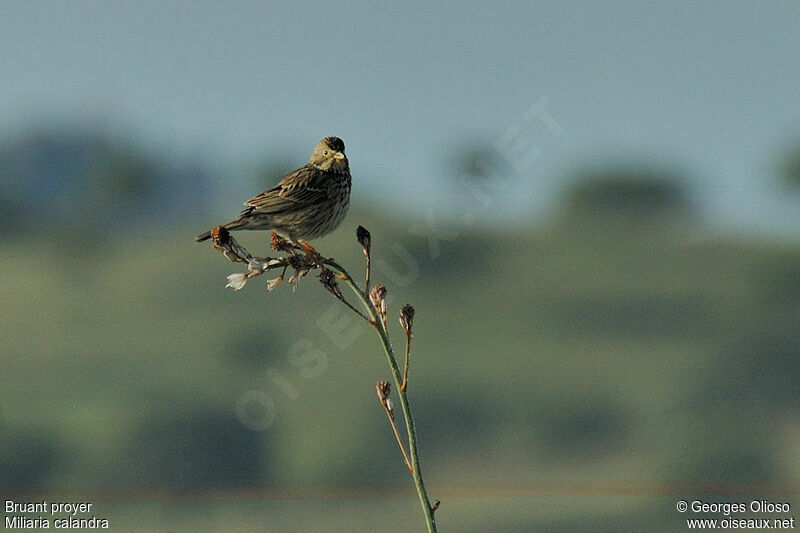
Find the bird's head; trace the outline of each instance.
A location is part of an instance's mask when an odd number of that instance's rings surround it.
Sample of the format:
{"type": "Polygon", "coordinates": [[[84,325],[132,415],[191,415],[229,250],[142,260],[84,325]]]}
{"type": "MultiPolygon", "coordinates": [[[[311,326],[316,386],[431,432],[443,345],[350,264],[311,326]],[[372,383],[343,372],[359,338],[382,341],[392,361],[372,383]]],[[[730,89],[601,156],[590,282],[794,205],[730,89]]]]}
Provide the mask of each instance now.
{"type": "Polygon", "coordinates": [[[345,148],[344,143],[339,137],[326,137],[317,144],[310,159],[310,163],[315,167],[321,170],[330,170],[343,172],[348,170],[348,161],[345,155],[345,148]]]}

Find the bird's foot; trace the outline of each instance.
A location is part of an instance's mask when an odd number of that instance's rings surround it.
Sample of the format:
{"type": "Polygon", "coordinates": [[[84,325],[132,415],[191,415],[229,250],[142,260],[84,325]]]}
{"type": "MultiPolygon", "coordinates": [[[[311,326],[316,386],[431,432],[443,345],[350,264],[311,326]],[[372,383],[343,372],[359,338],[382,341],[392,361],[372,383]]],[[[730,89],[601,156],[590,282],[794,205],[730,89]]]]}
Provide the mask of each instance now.
{"type": "Polygon", "coordinates": [[[305,250],[307,252],[311,253],[318,254],[317,250],[311,245],[307,242],[301,241],[300,244],[305,250]]]}
{"type": "Polygon", "coordinates": [[[300,247],[308,259],[316,263],[321,263],[322,259],[321,255],[313,246],[308,243],[304,241],[300,241],[300,247]]]}

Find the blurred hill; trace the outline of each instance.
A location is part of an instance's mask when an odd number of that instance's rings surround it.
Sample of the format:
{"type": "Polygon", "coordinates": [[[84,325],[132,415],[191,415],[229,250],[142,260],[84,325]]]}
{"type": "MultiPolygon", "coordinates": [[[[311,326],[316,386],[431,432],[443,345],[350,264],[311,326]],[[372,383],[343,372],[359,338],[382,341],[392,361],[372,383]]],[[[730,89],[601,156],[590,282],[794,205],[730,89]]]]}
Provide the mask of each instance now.
{"type": "MultiPolygon", "coordinates": [[[[393,313],[407,300],[418,308],[412,371],[413,395],[426,471],[435,497],[437,484],[481,484],[491,479],[535,484],[582,480],[660,484],[689,482],[746,483],[788,482],[800,478],[796,439],[800,348],[800,248],[766,243],[715,241],[666,225],[597,227],[573,219],[549,230],[501,234],[460,230],[456,239],[442,244],[442,255],[435,258],[425,237],[407,233],[402,222],[355,209],[342,229],[318,246],[358,272],[362,259],[351,232],[357,222],[369,226],[375,239],[375,279],[388,284],[393,313]]],[[[309,276],[294,293],[284,287],[268,294],[258,278],[237,294],[224,287],[226,274],[240,270],[211,249],[191,242],[197,227],[181,227],[162,234],[113,238],[100,255],[54,266],[49,240],[32,236],[4,243],[0,253],[7,277],[2,289],[4,353],[1,487],[159,487],[175,490],[308,483],[356,485],[406,481],[374,394],[374,382],[388,375],[375,338],[352,321],[309,276]],[[263,431],[250,430],[236,409],[243,396],[256,399],[247,417],[269,422],[263,431]]],[[[523,506],[500,518],[472,516],[473,531],[496,530],[513,519],[532,528],[541,522],[523,506]]],[[[661,517],[646,500],[615,518],[650,516],[655,525],[661,517]]],[[[567,528],[575,519],[568,513],[551,519],[567,528]]],[[[264,241],[257,233],[241,238],[253,246],[264,241]]],[[[460,520],[443,510],[441,523],[460,520]]]]}
{"type": "Polygon", "coordinates": [[[786,151],[780,163],[780,173],[786,186],[796,192],[800,187],[800,142],[795,142],[790,149],[786,151]]]}
{"type": "MultiPolygon", "coordinates": [[[[546,227],[497,230],[467,226],[428,227],[429,223],[355,205],[342,228],[317,246],[359,274],[363,260],[353,232],[359,223],[373,231],[374,281],[387,284],[393,314],[407,301],[417,306],[411,387],[426,474],[433,496],[446,502],[437,515],[444,530],[481,531],[576,530],[617,531],[634,519],[655,531],[675,518],[651,495],[671,486],[790,485],[800,479],[797,406],[800,402],[800,244],[711,238],[699,226],[690,187],[675,172],[623,163],[585,168],[568,179],[559,216],[546,227]],[[542,487],[590,484],[644,487],[627,502],[607,494],[605,511],[581,498],[579,514],[562,499],[549,504],[533,497],[542,487]],[[487,504],[503,510],[495,514],[481,512],[487,504]]],[[[272,495],[250,518],[266,513],[277,525],[301,512],[309,524],[332,523],[336,510],[315,509],[306,501],[279,506],[281,487],[309,486],[316,495],[409,482],[374,395],[374,382],[388,377],[376,340],[308,276],[294,292],[283,286],[268,294],[260,277],[237,293],[224,288],[226,274],[242,270],[208,247],[194,244],[193,235],[215,222],[206,213],[209,169],[167,161],[107,136],[74,131],[33,133],[0,146],[0,187],[6,238],[0,241],[3,371],[0,377],[0,488],[42,495],[66,487],[104,492],[176,495],[266,487],[272,495]]],[[[487,179],[476,160],[500,165],[500,156],[475,144],[451,161],[458,175],[487,179]]],[[[216,501],[207,513],[223,523],[240,521],[242,532],[258,528],[236,510],[242,501],[216,501]]],[[[137,500],[109,503],[126,530],[146,530],[137,500]]],[[[382,503],[347,499],[371,530],[386,515],[382,503]]],[[[266,253],[266,235],[253,232],[239,237],[254,253],[266,253]]],[[[274,176],[291,169],[287,161],[269,160],[253,174],[274,176]]],[[[191,519],[166,510],[167,530],[194,529],[191,519]]],[[[351,513],[338,515],[341,532],[359,528],[351,513]]],[[[404,514],[404,501],[389,497],[389,506],[404,514]]]]}
{"type": "Polygon", "coordinates": [[[65,238],[81,229],[87,232],[81,238],[102,237],[156,219],[163,223],[172,223],[208,211],[209,183],[209,170],[205,164],[161,157],[130,142],[87,126],[70,124],[60,127],[34,128],[0,144],[0,220],[16,232],[34,232],[44,230],[65,238]]]}

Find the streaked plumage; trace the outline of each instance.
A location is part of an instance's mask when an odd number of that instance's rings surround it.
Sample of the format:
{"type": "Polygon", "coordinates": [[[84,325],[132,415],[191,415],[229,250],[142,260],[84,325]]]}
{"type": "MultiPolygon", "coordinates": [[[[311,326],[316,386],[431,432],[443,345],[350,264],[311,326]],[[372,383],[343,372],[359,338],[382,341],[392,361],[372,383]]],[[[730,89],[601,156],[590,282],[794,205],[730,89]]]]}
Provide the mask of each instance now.
{"type": "MultiPolygon", "coordinates": [[[[349,205],[351,185],[351,178],[343,141],[337,137],[327,137],[318,143],[308,163],[283,177],[276,187],[267,190],[248,200],[239,217],[224,226],[227,230],[273,230],[297,243],[320,237],[336,229],[345,218],[349,205]]],[[[210,238],[210,231],[195,237],[198,242],[210,238]]]]}

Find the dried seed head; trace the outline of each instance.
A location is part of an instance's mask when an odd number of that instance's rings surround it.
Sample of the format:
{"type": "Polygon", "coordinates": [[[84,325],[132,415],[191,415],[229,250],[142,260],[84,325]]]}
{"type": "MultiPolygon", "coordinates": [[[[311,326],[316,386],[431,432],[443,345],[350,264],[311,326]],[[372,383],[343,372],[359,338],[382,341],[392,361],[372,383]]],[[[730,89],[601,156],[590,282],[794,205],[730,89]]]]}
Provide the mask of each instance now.
{"type": "Polygon", "coordinates": [[[239,262],[250,263],[254,258],[231,236],[229,231],[222,226],[217,226],[211,232],[212,246],[226,256],[231,262],[239,262]]]}
{"type": "Polygon", "coordinates": [[[379,400],[381,404],[384,408],[391,420],[394,421],[394,410],[392,402],[390,398],[391,386],[388,381],[379,381],[376,386],[376,390],[379,400]]]}
{"type": "Polygon", "coordinates": [[[387,291],[385,287],[381,284],[374,286],[370,293],[370,300],[385,325],[387,310],[386,299],[387,291]]]}
{"type": "Polygon", "coordinates": [[[376,386],[376,391],[380,401],[383,406],[390,395],[391,390],[391,386],[389,382],[385,381],[379,381],[376,386]]]}
{"type": "Polygon", "coordinates": [[[336,297],[341,300],[344,298],[341,290],[339,286],[335,275],[332,271],[328,269],[322,268],[319,277],[320,281],[327,290],[336,297]]]}
{"type": "Polygon", "coordinates": [[[216,246],[221,246],[225,244],[228,240],[230,236],[230,232],[226,228],[222,226],[217,226],[211,230],[211,236],[212,244],[216,246]]]}
{"type": "Polygon", "coordinates": [[[305,255],[296,254],[298,255],[290,255],[285,258],[288,265],[295,270],[303,271],[302,270],[309,271],[317,266],[305,255]]]}
{"type": "Polygon", "coordinates": [[[363,251],[365,255],[369,255],[371,246],[371,235],[369,231],[364,227],[359,225],[356,232],[358,241],[362,247],[363,251]]]}
{"type": "Polygon", "coordinates": [[[278,252],[290,252],[293,248],[292,244],[288,240],[283,238],[273,231],[271,235],[270,245],[272,249],[278,252]]]}
{"type": "Polygon", "coordinates": [[[415,312],[414,307],[410,304],[405,304],[401,310],[400,319],[400,323],[406,335],[410,338],[413,334],[413,323],[415,312]]]}

